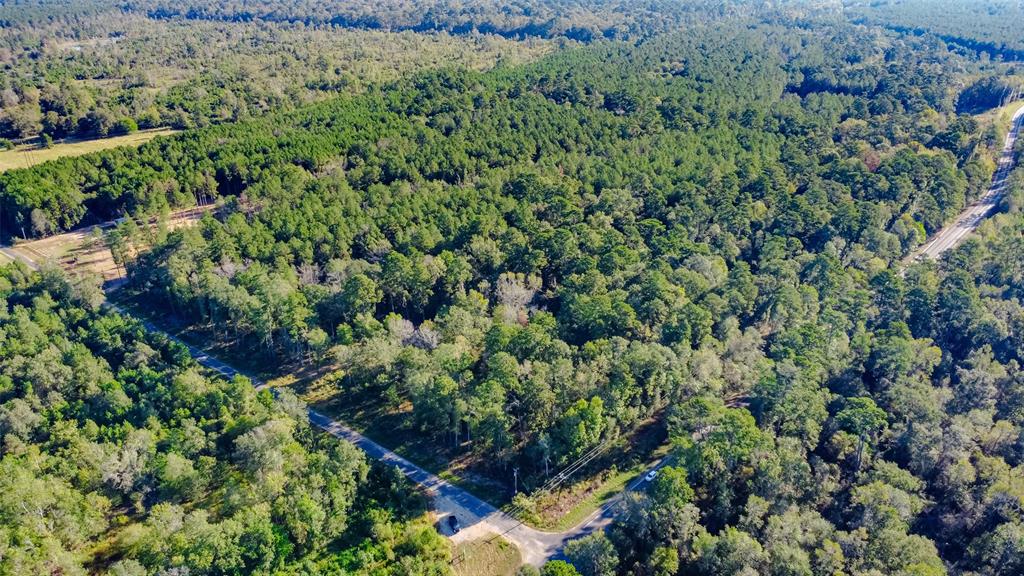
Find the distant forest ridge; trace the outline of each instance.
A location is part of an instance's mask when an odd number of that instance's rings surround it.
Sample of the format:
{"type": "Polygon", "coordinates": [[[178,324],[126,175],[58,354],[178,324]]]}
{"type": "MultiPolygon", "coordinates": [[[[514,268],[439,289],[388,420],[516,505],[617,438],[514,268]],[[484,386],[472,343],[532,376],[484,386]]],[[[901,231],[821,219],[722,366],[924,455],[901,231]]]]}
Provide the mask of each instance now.
{"type": "Polygon", "coordinates": [[[376,29],[495,34],[511,38],[540,37],[544,38],[563,37],[586,42],[602,38],[615,39],[646,37],[686,24],[749,13],[749,8],[736,1],[715,2],[708,0],[681,3],[662,0],[600,0],[596,2],[582,2],[578,0],[523,0],[505,3],[460,2],[456,0],[413,0],[351,1],[339,0],[286,2],[282,1],[216,0],[211,2],[192,0],[169,2],[162,0],[125,0],[124,10],[143,13],[153,18],[178,18],[231,21],[248,21],[257,20],[376,29]]]}
{"type": "Polygon", "coordinates": [[[855,1],[845,3],[845,14],[855,24],[879,25],[901,33],[923,34],[928,33],[934,34],[947,42],[978,52],[987,52],[993,57],[1001,57],[1005,60],[1024,60],[1024,35],[1019,27],[1024,20],[1024,6],[1019,1],[1005,0],[968,0],[952,2],[937,0],[878,0],[869,2],[855,1]]]}
{"type": "MultiPolygon", "coordinates": [[[[978,52],[986,52],[993,56],[999,56],[1004,60],[1011,61],[1024,60],[1024,50],[1011,49],[1002,44],[998,44],[991,42],[981,41],[971,38],[945,34],[935,34],[947,43],[960,46],[978,52]]],[[[881,23],[884,27],[900,33],[920,35],[932,33],[934,31],[921,27],[906,27],[893,24],[881,23]]],[[[858,24],[874,24],[869,19],[859,18],[852,21],[858,24]]]]}

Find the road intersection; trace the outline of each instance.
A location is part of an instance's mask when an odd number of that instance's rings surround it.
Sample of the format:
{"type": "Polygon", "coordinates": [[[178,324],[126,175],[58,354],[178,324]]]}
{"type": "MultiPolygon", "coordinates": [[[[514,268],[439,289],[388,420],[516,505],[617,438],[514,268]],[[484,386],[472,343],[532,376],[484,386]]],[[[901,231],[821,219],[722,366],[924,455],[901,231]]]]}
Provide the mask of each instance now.
{"type": "MultiPolygon", "coordinates": [[[[422,468],[338,421],[315,410],[308,409],[310,422],[332,436],[352,443],[373,459],[395,467],[432,497],[434,510],[441,519],[454,514],[464,529],[449,536],[454,543],[471,541],[495,534],[501,535],[519,548],[524,562],[537,566],[550,559],[560,557],[566,542],[606,528],[615,517],[622,494],[611,499],[576,526],[563,532],[547,532],[533,528],[459,487],[422,468]]],[[[907,258],[907,262],[938,258],[946,251],[957,246],[993,212],[1008,191],[1009,177],[1014,167],[1014,147],[1020,130],[1024,123],[1024,106],[1013,117],[990,187],[984,195],[965,209],[953,222],[942,229],[907,258]]],[[[259,389],[263,383],[203,351],[164,332],[149,322],[142,321],[148,330],[165,334],[168,338],[185,346],[198,363],[228,378],[238,375],[246,376],[259,389]]],[[[41,265],[22,253],[0,247],[0,252],[38,271],[41,265]]],[[[644,483],[647,472],[665,465],[664,461],[641,473],[627,486],[626,491],[636,490],[644,483]]],[[[132,315],[115,304],[107,303],[109,309],[124,315],[132,315]]]]}
{"type": "MultiPolygon", "coordinates": [[[[340,422],[309,407],[308,414],[311,423],[332,436],[350,442],[373,459],[396,468],[404,475],[423,489],[432,498],[433,510],[440,519],[454,514],[464,528],[449,537],[453,543],[469,542],[497,534],[517,546],[525,563],[538,566],[550,559],[561,557],[566,542],[606,528],[614,519],[622,493],[611,499],[573,528],[560,532],[548,532],[529,527],[521,521],[461,488],[420,467],[340,422]]],[[[265,386],[263,382],[210,355],[203,350],[165,332],[150,322],[140,319],[148,331],[161,334],[187,348],[191,356],[201,365],[227,378],[238,375],[246,377],[259,389],[265,386]]],[[[34,270],[40,270],[40,264],[18,253],[0,247],[0,251],[34,270]]],[[[635,490],[643,484],[647,473],[664,465],[663,461],[642,472],[627,486],[626,491],[635,490]]],[[[111,311],[127,316],[133,316],[130,312],[110,301],[103,305],[111,311]]],[[[115,283],[107,288],[117,288],[115,283]]]]}
{"type": "MultiPolygon", "coordinates": [[[[613,520],[621,494],[611,499],[576,526],[563,532],[547,532],[533,528],[459,487],[418,466],[342,423],[309,407],[308,414],[311,423],[332,436],[350,442],[373,459],[396,468],[411,481],[417,484],[432,498],[434,511],[440,519],[454,514],[465,529],[449,536],[453,543],[466,542],[496,534],[518,546],[524,562],[539,566],[549,559],[560,557],[566,542],[605,528],[613,520]]],[[[148,331],[164,334],[168,338],[186,347],[193,358],[200,364],[229,379],[237,375],[245,376],[258,388],[264,387],[264,383],[197,348],[161,330],[149,322],[142,320],[148,331]]],[[[636,490],[645,480],[646,470],[627,486],[627,490],[636,490]]],[[[113,303],[107,303],[108,308],[122,315],[131,316],[129,312],[113,303]]],[[[665,465],[660,461],[652,470],[665,465]]]]}

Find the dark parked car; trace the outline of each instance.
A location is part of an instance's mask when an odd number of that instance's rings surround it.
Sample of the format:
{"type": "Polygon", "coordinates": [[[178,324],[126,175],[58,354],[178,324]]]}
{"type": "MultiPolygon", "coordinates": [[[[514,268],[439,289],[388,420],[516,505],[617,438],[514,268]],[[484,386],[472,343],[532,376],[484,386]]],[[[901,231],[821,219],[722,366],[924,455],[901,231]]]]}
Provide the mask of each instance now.
{"type": "Polygon", "coordinates": [[[458,520],[455,515],[448,516],[448,524],[450,529],[453,534],[460,532],[460,525],[458,520]]]}

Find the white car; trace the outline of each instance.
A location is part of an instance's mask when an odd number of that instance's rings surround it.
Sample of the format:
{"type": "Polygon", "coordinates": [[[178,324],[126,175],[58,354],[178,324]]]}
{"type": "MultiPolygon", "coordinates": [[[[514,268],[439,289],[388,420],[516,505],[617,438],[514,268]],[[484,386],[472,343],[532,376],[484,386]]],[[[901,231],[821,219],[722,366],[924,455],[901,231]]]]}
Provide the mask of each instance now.
{"type": "Polygon", "coordinates": [[[658,474],[658,470],[655,469],[650,471],[645,475],[644,480],[648,482],[652,481],[656,478],[658,474]]]}

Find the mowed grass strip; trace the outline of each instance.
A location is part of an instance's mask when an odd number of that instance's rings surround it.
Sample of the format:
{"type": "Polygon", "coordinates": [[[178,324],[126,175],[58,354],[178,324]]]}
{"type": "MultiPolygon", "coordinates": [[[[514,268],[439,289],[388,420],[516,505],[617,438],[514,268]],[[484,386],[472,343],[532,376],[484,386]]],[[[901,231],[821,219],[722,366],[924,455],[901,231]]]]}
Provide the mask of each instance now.
{"type": "Polygon", "coordinates": [[[495,538],[491,534],[480,539],[455,545],[453,551],[453,568],[456,576],[514,576],[522,563],[521,555],[517,547],[500,537],[495,538]]]}
{"type": "Polygon", "coordinates": [[[20,168],[25,168],[48,161],[64,157],[79,156],[93,152],[121,146],[138,146],[158,136],[173,134],[178,131],[168,128],[156,128],[125,135],[99,139],[85,140],[66,140],[55,144],[49,148],[40,148],[33,144],[25,144],[17,146],[13,149],[0,151],[0,172],[20,168]]]}

